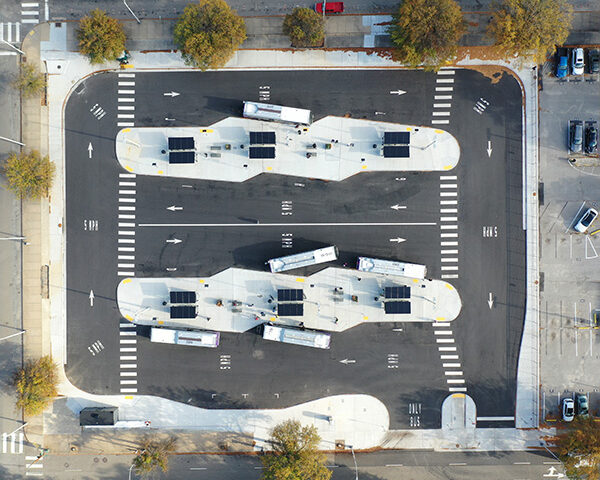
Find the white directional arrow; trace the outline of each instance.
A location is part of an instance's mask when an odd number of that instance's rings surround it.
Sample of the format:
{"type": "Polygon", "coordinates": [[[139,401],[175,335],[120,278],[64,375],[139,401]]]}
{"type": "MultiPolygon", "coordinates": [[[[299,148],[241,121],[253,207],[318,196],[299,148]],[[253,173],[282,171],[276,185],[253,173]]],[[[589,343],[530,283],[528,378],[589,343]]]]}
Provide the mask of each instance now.
{"type": "Polygon", "coordinates": [[[390,91],[390,95],[391,94],[401,95],[406,93],[406,91],[401,90],[398,90],[394,91],[390,91]]]}
{"type": "Polygon", "coordinates": [[[90,142],[87,149],[88,150],[88,154],[90,159],[92,158],[93,147],[91,143],[92,142],[90,142]]]}
{"type": "Polygon", "coordinates": [[[487,149],[488,157],[491,157],[492,152],[492,148],[491,141],[488,141],[488,145],[487,149]]]}
{"type": "Polygon", "coordinates": [[[169,207],[166,207],[167,210],[174,211],[179,211],[183,210],[183,207],[180,207],[178,206],[173,205],[169,207]]]}
{"type": "Polygon", "coordinates": [[[406,206],[402,206],[397,204],[390,207],[391,208],[397,211],[397,210],[402,209],[406,209],[406,206]]]}
{"type": "Polygon", "coordinates": [[[405,239],[398,237],[396,238],[389,239],[390,242],[393,242],[400,243],[405,241],[405,239]]]}
{"type": "Polygon", "coordinates": [[[182,242],[182,240],[176,238],[174,239],[170,239],[166,240],[166,244],[167,243],[177,244],[182,242]]]}
{"type": "Polygon", "coordinates": [[[171,91],[172,92],[167,92],[163,93],[164,96],[168,96],[173,97],[181,95],[177,92],[171,91]]]}
{"type": "Polygon", "coordinates": [[[344,359],[339,362],[347,365],[349,364],[353,364],[356,363],[356,360],[352,359],[344,359]]]}
{"type": "Polygon", "coordinates": [[[90,307],[93,307],[94,301],[94,295],[93,290],[90,290],[89,298],[90,302],[90,307]]]}
{"type": "Polygon", "coordinates": [[[494,302],[492,292],[489,292],[488,302],[487,300],[487,302],[490,309],[492,309],[494,302]]]}

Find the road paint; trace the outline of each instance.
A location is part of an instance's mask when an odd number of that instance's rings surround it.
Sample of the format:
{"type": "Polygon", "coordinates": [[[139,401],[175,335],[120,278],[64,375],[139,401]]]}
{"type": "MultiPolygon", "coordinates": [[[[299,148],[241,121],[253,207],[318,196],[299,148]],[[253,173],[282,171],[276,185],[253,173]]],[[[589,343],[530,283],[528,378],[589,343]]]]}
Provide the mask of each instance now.
{"type": "Polygon", "coordinates": [[[436,343],[455,343],[455,340],[452,338],[436,338],[436,343]]]}
{"type": "Polygon", "coordinates": [[[403,467],[403,464],[386,464],[385,467],[403,467]]]}
{"type": "Polygon", "coordinates": [[[435,108],[451,108],[451,103],[434,103],[433,106],[435,108]]]}
{"type": "Polygon", "coordinates": [[[458,201],[456,200],[440,200],[440,205],[457,205],[458,203],[458,201]]]}
{"type": "Polygon", "coordinates": [[[443,271],[456,271],[460,268],[457,266],[442,266],[441,269],[443,271]]]}
{"type": "Polygon", "coordinates": [[[467,390],[467,388],[465,387],[450,387],[448,388],[449,392],[466,392],[467,390]]]}
{"type": "Polygon", "coordinates": [[[119,72],[118,77],[123,78],[131,78],[135,77],[135,73],[120,73],[119,72]]]}
{"type": "Polygon", "coordinates": [[[459,278],[459,275],[455,274],[442,274],[441,277],[443,279],[454,279],[459,278]]]}
{"type": "Polygon", "coordinates": [[[135,228],[135,223],[121,222],[119,222],[118,225],[118,227],[125,228],[135,228]]]}
{"type": "Polygon", "coordinates": [[[120,376],[125,377],[129,377],[136,376],[137,378],[137,372],[123,371],[121,373],[120,371],[120,376]]]}
{"type": "Polygon", "coordinates": [[[447,384],[464,384],[465,382],[465,380],[463,379],[448,379],[446,380],[447,384]]]}
{"type": "Polygon", "coordinates": [[[451,95],[435,95],[434,98],[434,100],[450,100],[454,97],[451,95]]]}
{"type": "Polygon", "coordinates": [[[135,252],[135,247],[127,247],[119,246],[118,249],[118,251],[125,252],[135,252]]]}
{"type": "Polygon", "coordinates": [[[441,69],[436,73],[439,75],[453,75],[455,74],[455,70],[451,69],[441,69]]]}
{"type": "Polygon", "coordinates": [[[125,105],[119,105],[118,108],[118,110],[126,111],[130,111],[135,110],[135,106],[125,105]]]}
{"type": "Polygon", "coordinates": [[[440,355],[440,358],[443,360],[450,360],[457,359],[460,357],[457,355],[440,355]]]}
{"type": "Polygon", "coordinates": [[[433,113],[432,111],[432,116],[437,117],[445,117],[450,116],[450,112],[448,111],[434,111],[433,113]]]}
{"type": "Polygon", "coordinates": [[[495,421],[514,421],[515,417],[513,416],[483,416],[479,417],[478,415],[477,420],[478,421],[490,421],[488,422],[495,421]]]}
{"type": "Polygon", "coordinates": [[[138,227],[181,227],[185,228],[200,227],[208,228],[217,227],[226,227],[230,228],[247,227],[261,227],[265,228],[274,227],[299,227],[303,226],[318,227],[362,226],[366,227],[377,226],[436,226],[437,222],[374,222],[356,223],[358,222],[336,223],[331,223],[191,223],[187,224],[183,223],[163,224],[139,224],[138,227]]]}
{"type": "Polygon", "coordinates": [[[441,225],[440,228],[442,230],[456,230],[458,229],[458,225],[441,225]]]}
{"type": "Polygon", "coordinates": [[[461,462],[457,462],[455,463],[449,463],[449,466],[466,466],[467,464],[468,463],[461,462]]]}
{"type": "Polygon", "coordinates": [[[454,222],[458,221],[458,218],[456,217],[440,217],[440,221],[445,222],[454,222]]]}
{"type": "Polygon", "coordinates": [[[137,380],[120,380],[120,384],[123,385],[137,385],[137,380]]]}
{"type": "Polygon", "coordinates": [[[120,368],[123,369],[135,369],[137,368],[137,364],[120,364],[120,368]]]}
{"type": "Polygon", "coordinates": [[[458,246],[458,242],[450,241],[452,242],[445,241],[443,242],[441,242],[441,246],[458,246]]]}
{"type": "Polygon", "coordinates": [[[131,230],[132,231],[119,230],[118,233],[118,235],[129,236],[135,236],[135,231],[131,230]]]}
{"type": "Polygon", "coordinates": [[[136,218],[134,214],[119,214],[118,217],[120,219],[134,219],[136,218]]]}
{"type": "Polygon", "coordinates": [[[135,203],[136,199],[135,198],[131,198],[121,197],[117,200],[121,203],[135,203]]]}
{"type": "Polygon", "coordinates": [[[441,330],[437,329],[439,330],[434,330],[434,335],[451,335],[453,334],[452,330],[441,330]]]}
{"type": "Polygon", "coordinates": [[[438,351],[443,352],[441,351],[448,352],[453,351],[457,351],[457,347],[455,346],[439,346],[438,349],[438,351]]]}
{"type": "Polygon", "coordinates": [[[441,183],[440,186],[440,188],[445,189],[458,188],[458,186],[457,184],[441,183]]]}
{"type": "Polygon", "coordinates": [[[135,95],[135,90],[127,89],[119,89],[118,91],[118,95],[135,95]]]}
{"type": "Polygon", "coordinates": [[[456,238],[458,237],[458,233],[442,233],[440,234],[441,238],[456,238]]]}
{"type": "Polygon", "coordinates": [[[433,322],[432,325],[434,328],[439,327],[447,328],[450,327],[451,323],[449,322],[433,322]]]}
{"type": "Polygon", "coordinates": [[[442,249],[441,252],[442,255],[456,255],[458,254],[458,250],[446,249],[442,249]]]}
{"type": "Polygon", "coordinates": [[[457,197],[458,193],[456,192],[446,192],[442,191],[441,193],[440,191],[440,197],[457,197]]]}
{"type": "Polygon", "coordinates": [[[461,371],[448,371],[444,372],[446,376],[463,376],[463,372],[461,371]]]}
{"type": "Polygon", "coordinates": [[[440,214],[451,214],[453,213],[455,214],[459,211],[455,208],[441,208],[440,210],[440,214]]]}
{"type": "Polygon", "coordinates": [[[134,329],[133,331],[127,330],[122,330],[119,332],[120,336],[134,336],[136,335],[136,331],[134,329]]]}
{"type": "Polygon", "coordinates": [[[135,272],[131,271],[118,271],[117,274],[119,276],[131,277],[135,275],[135,272]]]}
{"type": "Polygon", "coordinates": [[[434,124],[449,124],[449,120],[445,119],[440,120],[438,119],[436,120],[432,120],[431,123],[434,124]]]}

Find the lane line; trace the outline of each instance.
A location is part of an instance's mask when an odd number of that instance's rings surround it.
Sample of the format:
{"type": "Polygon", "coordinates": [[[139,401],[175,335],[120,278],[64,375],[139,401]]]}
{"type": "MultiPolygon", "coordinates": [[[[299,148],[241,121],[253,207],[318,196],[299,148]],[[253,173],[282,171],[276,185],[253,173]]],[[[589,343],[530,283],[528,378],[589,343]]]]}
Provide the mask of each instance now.
{"type": "Polygon", "coordinates": [[[367,227],[374,226],[436,226],[437,222],[367,222],[363,223],[349,222],[343,223],[257,223],[253,224],[245,223],[200,223],[196,224],[194,223],[186,224],[182,223],[166,224],[138,224],[139,227],[181,227],[185,228],[198,227],[231,227],[235,228],[242,227],[298,227],[302,226],[321,227],[358,226],[363,226],[367,227]]]}

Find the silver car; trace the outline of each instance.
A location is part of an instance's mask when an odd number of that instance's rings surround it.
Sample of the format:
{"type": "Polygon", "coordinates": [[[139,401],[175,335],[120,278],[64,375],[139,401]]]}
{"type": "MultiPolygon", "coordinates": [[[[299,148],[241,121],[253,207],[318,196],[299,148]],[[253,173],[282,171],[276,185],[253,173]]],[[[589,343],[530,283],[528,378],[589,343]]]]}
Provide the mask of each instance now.
{"type": "Polygon", "coordinates": [[[585,62],[584,57],[584,52],[583,48],[577,48],[573,50],[572,59],[572,75],[583,75],[584,71],[585,62]]]}

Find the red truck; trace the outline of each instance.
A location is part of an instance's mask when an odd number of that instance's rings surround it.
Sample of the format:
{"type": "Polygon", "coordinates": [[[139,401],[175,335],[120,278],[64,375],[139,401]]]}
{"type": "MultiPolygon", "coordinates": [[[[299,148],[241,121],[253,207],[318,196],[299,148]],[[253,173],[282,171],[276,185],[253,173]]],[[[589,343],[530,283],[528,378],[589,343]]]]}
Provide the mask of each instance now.
{"type": "Polygon", "coordinates": [[[325,14],[336,14],[343,13],[344,9],[344,3],[342,2],[320,2],[315,4],[314,8],[316,12],[322,14],[323,12],[323,4],[325,3],[325,14]]]}

